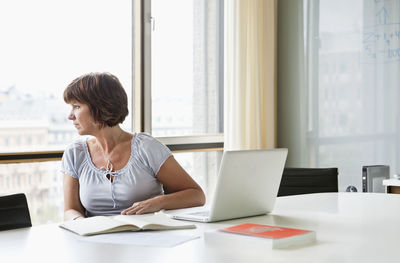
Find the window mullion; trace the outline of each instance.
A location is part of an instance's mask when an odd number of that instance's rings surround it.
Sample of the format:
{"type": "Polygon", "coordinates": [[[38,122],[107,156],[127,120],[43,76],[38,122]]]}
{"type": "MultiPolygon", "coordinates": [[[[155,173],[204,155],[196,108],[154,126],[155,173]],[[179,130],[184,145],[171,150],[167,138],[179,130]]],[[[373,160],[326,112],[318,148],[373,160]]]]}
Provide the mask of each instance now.
{"type": "Polygon", "coordinates": [[[150,133],[152,132],[152,116],[151,93],[151,52],[152,44],[151,40],[152,26],[151,3],[151,0],[143,0],[143,13],[142,22],[143,34],[142,49],[143,53],[142,68],[142,75],[143,79],[142,86],[142,94],[143,104],[141,108],[142,110],[142,131],[150,133]]]}

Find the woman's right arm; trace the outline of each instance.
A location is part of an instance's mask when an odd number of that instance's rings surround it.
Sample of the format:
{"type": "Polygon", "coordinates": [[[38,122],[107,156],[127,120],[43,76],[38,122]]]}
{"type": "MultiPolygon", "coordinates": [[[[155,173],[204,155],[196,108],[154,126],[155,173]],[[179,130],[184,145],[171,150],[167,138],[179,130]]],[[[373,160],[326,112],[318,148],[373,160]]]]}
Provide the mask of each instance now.
{"type": "Polygon", "coordinates": [[[66,174],[65,173],[63,179],[64,201],[64,221],[66,221],[76,219],[84,218],[85,210],[82,205],[80,201],[79,192],[79,180],[70,176],[66,174]]]}

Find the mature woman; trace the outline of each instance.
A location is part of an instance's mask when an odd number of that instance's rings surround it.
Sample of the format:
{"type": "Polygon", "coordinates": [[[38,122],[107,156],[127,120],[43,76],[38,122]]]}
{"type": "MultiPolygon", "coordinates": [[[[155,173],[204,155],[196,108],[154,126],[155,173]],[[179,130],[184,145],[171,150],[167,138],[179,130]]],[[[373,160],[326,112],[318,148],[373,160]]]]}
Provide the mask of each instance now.
{"type": "Polygon", "coordinates": [[[67,147],[62,158],[62,171],[64,175],[64,220],[69,220],[98,215],[121,214],[127,215],[148,213],[158,211],[162,209],[172,209],[203,205],[205,201],[204,193],[197,183],[190,177],[174,158],[167,147],[146,133],[130,133],[122,130],[119,124],[123,122],[128,113],[127,96],[119,80],[110,73],[90,73],[73,80],[64,91],[64,99],[66,103],[71,105],[72,109],[68,117],[72,122],[80,135],[92,135],[87,138],[81,138],[67,147]],[[169,194],[163,194],[163,186],[168,189],[169,194]]]}

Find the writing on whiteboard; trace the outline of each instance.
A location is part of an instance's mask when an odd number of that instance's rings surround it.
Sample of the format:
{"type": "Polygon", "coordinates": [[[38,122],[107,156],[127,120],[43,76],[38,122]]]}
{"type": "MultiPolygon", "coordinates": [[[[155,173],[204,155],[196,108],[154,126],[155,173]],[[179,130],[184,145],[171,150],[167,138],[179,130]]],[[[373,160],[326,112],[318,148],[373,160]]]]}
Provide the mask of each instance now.
{"type": "Polygon", "coordinates": [[[381,0],[373,0],[372,7],[370,10],[374,10],[373,17],[369,16],[370,20],[366,22],[363,28],[362,42],[363,46],[363,63],[391,63],[400,62],[400,16],[397,12],[396,8],[392,8],[391,6],[398,7],[400,0],[393,0],[389,1],[381,0]]]}

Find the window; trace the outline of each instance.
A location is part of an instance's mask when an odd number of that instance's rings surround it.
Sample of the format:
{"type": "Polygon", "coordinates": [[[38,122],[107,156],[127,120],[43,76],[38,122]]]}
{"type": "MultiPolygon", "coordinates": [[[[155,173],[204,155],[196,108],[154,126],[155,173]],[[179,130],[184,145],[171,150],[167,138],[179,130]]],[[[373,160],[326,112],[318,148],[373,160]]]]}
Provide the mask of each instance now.
{"type": "Polygon", "coordinates": [[[63,212],[63,202],[62,181],[62,177],[59,172],[60,166],[60,162],[40,162],[36,163],[8,164],[0,164],[0,195],[22,192],[26,194],[28,202],[32,224],[35,225],[53,222],[59,222],[62,220],[63,212]]]}
{"type": "MultiPolygon", "coordinates": [[[[62,91],[73,79],[83,74],[95,71],[108,71],[118,76],[130,95],[131,88],[132,48],[131,34],[132,14],[130,1],[96,1],[92,0],[82,1],[77,0],[56,2],[48,0],[31,1],[27,0],[5,0],[0,2],[0,34],[2,38],[0,45],[0,71],[2,72],[0,82],[0,135],[4,142],[0,146],[2,152],[27,151],[35,151],[56,146],[61,149],[77,135],[75,129],[67,117],[70,108],[65,104],[62,98],[62,91]],[[30,138],[25,139],[28,133],[30,138]]],[[[124,124],[131,131],[130,116],[124,124]]]]}
{"type": "Polygon", "coordinates": [[[62,217],[62,177],[59,172],[60,162],[47,160],[60,158],[65,145],[73,141],[77,134],[67,117],[70,109],[62,100],[62,90],[75,78],[85,73],[96,71],[107,71],[116,75],[127,90],[130,110],[135,116],[128,116],[123,125],[125,129],[133,131],[145,131],[151,133],[176,151],[197,151],[175,153],[175,157],[190,174],[204,189],[208,197],[212,194],[223,145],[223,90],[222,63],[223,31],[222,0],[214,1],[199,0],[163,1],[138,0],[128,1],[80,1],[76,0],[53,3],[49,0],[30,1],[26,0],[6,0],[0,2],[0,32],[3,40],[0,44],[0,68],[2,75],[0,82],[0,180],[0,194],[23,192],[27,194],[33,225],[60,221],[62,217]],[[140,43],[144,38],[143,47],[135,41],[135,34],[142,32],[141,26],[154,29],[149,39],[147,34],[140,35],[140,43]],[[172,21],[182,15],[186,21],[184,31],[182,22],[172,21]],[[172,46],[165,46],[172,34],[175,40],[172,46]],[[132,95],[138,88],[144,97],[132,95]],[[151,26],[147,11],[154,14],[151,26]],[[136,122],[136,115],[141,116],[140,126],[136,122]],[[3,164],[3,160],[22,163],[3,164]],[[136,64],[138,59],[144,64],[136,64]]]}
{"type": "MultiPolygon", "coordinates": [[[[85,73],[96,71],[107,71],[116,74],[126,89],[131,103],[132,77],[132,3],[128,1],[106,1],[88,0],[82,1],[74,0],[62,1],[40,0],[35,1],[23,0],[1,0],[0,5],[0,69],[1,73],[0,86],[0,154],[9,153],[6,157],[13,159],[16,153],[22,152],[20,161],[27,157],[23,152],[31,152],[61,150],[77,136],[75,129],[67,118],[70,108],[63,102],[62,91],[73,79],[85,73]]],[[[33,224],[56,222],[62,219],[63,198],[62,193],[62,177],[59,172],[60,162],[46,162],[11,164],[0,164],[0,195],[18,192],[24,192],[27,196],[33,224]]],[[[127,116],[124,127],[131,131],[131,117],[127,116]]],[[[36,160],[47,160],[37,153],[36,160]]]]}
{"type": "Polygon", "coordinates": [[[223,128],[223,104],[222,65],[223,61],[222,42],[223,37],[222,28],[221,1],[187,0],[151,0],[151,15],[152,19],[151,32],[151,133],[156,136],[174,136],[206,134],[214,134],[221,133],[223,128]]]}
{"type": "Polygon", "coordinates": [[[222,155],[221,150],[223,146],[223,20],[223,0],[174,0],[168,1],[160,0],[142,1],[143,28],[135,32],[143,32],[143,43],[136,42],[135,52],[139,51],[137,46],[142,45],[142,51],[139,55],[143,56],[142,61],[137,61],[134,68],[142,68],[143,72],[135,72],[135,103],[140,96],[143,110],[140,123],[135,128],[141,126],[142,130],[151,133],[175,151],[213,149],[217,152],[176,153],[175,156],[188,172],[204,189],[209,201],[213,191],[213,184],[217,174],[216,170],[222,155]],[[138,86],[142,89],[137,92],[138,86]]]}
{"type": "MultiPolygon", "coordinates": [[[[399,87],[400,58],[397,53],[400,48],[400,1],[362,0],[347,1],[309,0],[304,2],[304,9],[299,8],[299,13],[304,16],[304,35],[301,31],[297,37],[305,36],[305,42],[297,41],[297,45],[305,43],[305,54],[296,54],[300,57],[304,55],[306,68],[303,76],[302,67],[297,68],[300,78],[306,76],[305,88],[295,91],[297,98],[285,95],[286,105],[298,105],[299,112],[306,113],[291,121],[291,127],[298,127],[294,133],[287,132],[283,141],[292,151],[292,165],[308,167],[339,167],[339,190],[343,191],[351,184],[361,191],[361,176],[362,166],[379,164],[390,165],[390,174],[399,173],[400,155],[400,130],[398,113],[399,87]],[[290,136],[300,138],[298,143],[290,142],[290,136]]],[[[293,112],[280,120],[286,123],[297,114],[293,112]]],[[[290,89],[285,86],[281,86],[283,90],[290,89]]]]}
{"type": "Polygon", "coordinates": [[[223,0],[147,0],[142,2],[143,18],[143,47],[141,55],[143,55],[143,73],[135,71],[136,89],[141,83],[143,103],[142,130],[150,132],[173,150],[181,151],[195,150],[200,151],[214,149],[214,152],[175,153],[175,157],[206,192],[208,201],[212,197],[213,187],[222,154],[223,138],[223,0]],[[142,82],[137,81],[143,76],[142,82]]]}

